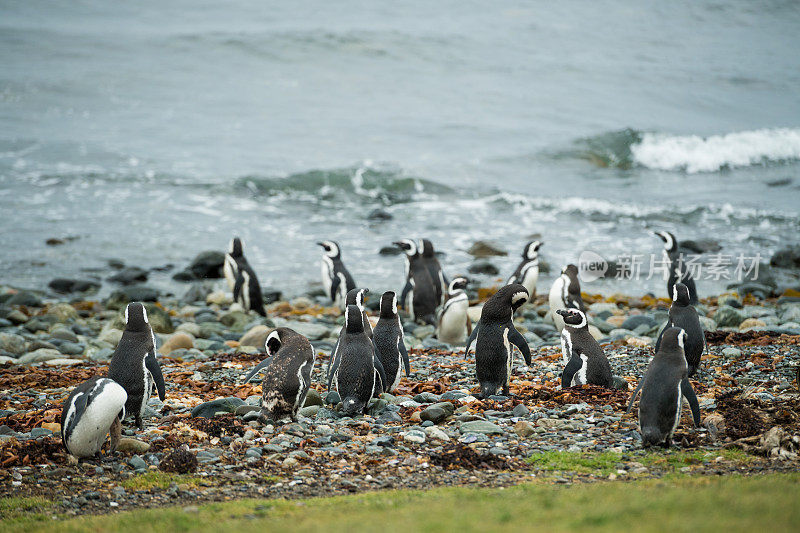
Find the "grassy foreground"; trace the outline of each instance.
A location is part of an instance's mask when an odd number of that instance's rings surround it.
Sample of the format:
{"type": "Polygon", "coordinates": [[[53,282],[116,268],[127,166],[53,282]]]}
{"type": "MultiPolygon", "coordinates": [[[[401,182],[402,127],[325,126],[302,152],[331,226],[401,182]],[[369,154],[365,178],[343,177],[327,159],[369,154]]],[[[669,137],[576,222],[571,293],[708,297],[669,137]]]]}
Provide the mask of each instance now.
{"type": "Polygon", "coordinates": [[[623,531],[630,528],[640,531],[755,531],[769,528],[771,532],[798,531],[800,524],[800,474],[771,474],[751,477],[677,477],[673,479],[563,486],[534,483],[503,489],[443,488],[426,491],[391,491],[297,501],[275,500],[243,500],[185,508],[176,507],[76,518],[51,518],[56,508],[43,499],[0,499],[1,531],[134,531],[138,533],[173,531],[348,531],[377,530],[391,532],[432,531],[514,531],[527,530],[560,531],[576,530],[623,531]]]}

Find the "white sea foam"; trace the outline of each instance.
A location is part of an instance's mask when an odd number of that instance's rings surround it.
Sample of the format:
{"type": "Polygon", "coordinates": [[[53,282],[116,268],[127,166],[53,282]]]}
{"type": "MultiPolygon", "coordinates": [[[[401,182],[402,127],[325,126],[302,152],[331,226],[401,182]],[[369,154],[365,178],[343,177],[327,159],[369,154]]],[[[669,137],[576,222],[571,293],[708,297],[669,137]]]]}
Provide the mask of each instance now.
{"type": "Polygon", "coordinates": [[[764,129],[726,134],[704,138],[697,136],[672,136],[663,134],[647,133],[643,134],[641,141],[631,146],[631,152],[635,162],[649,168],[663,170],[683,170],[688,173],[707,172],[714,172],[724,168],[743,167],[766,162],[774,162],[800,159],[800,129],[764,129]]]}

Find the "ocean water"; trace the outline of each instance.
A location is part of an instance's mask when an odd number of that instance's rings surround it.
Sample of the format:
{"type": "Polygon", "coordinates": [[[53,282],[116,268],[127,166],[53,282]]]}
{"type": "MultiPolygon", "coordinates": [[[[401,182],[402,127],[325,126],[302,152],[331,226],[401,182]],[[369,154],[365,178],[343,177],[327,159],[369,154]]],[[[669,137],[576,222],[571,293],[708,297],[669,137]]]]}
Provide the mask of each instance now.
{"type": "MultiPolygon", "coordinates": [[[[199,250],[224,249],[233,234],[241,236],[262,283],[299,294],[319,278],[319,239],[337,239],[357,283],[379,290],[402,286],[403,259],[378,256],[378,249],[400,238],[427,236],[446,254],[442,262],[450,275],[465,272],[472,259],[464,251],[478,238],[499,242],[511,255],[493,260],[505,278],[513,269],[529,235],[541,236],[543,258],[556,270],[589,249],[610,259],[631,254],[660,254],[661,243],[650,231],[667,228],[681,239],[714,239],[725,254],[769,257],[777,248],[800,241],[800,4],[791,1],[543,2],[522,6],[508,2],[304,2],[300,4],[196,1],[114,3],[88,0],[66,3],[0,2],[0,282],[41,289],[52,277],[107,277],[110,257],[148,269],[170,263],[182,268],[199,250]],[[377,207],[393,215],[391,220],[373,223],[366,216],[377,207]],[[62,246],[46,246],[50,237],[72,238],[62,246]]],[[[664,294],[662,280],[598,281],[584,287],[589,291],[664,294]]],[[[150,284],[181,293],[170,273],[153,273],[150,284]]],[[[726,279],[698,281],[700,295],[720,292],[726,279]]],[[[540,282],[543,292],[553,273],[540,282]]]]}

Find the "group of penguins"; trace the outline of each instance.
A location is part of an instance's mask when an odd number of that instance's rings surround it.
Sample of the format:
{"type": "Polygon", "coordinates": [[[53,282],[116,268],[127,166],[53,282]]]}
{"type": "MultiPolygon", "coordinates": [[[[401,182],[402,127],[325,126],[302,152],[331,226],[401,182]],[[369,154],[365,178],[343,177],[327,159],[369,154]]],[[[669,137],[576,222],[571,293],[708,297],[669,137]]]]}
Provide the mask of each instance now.
{"type": "MultiPolygon", "coordinates": [[[[406,280],[399,300],[393,290],[382,293],[378,321],[373,329],[365,310],[366,288],[358,288],[342,261],[340,246],[334,240],[317,243],[323,248],[322,279],[327,296],[344,311],[345,322],[328,363],[327,388],[340,394],[342,416],[357,416],[365,412],[370,399],[397,388],[403,371],[410,375],[410,363],[398,308],[400,302],[412,321],[435,325],[437,338],[451,344],[465,343],[465,358],[474,350],[476,375],[482,399],[509,392],[515,348],[522,354],[526,367],[531,364],[531,349],[513,324],[514,313],[535,296],[539,271],[538,255],[542,242],[532,240],[523,248],[522,261],[503,287],[485,302],[474,330],[468,315],[467,278],[458,277],[448,282],[429,239],[404,239],[394,243],[406,254],[406,280]]],[[[143,304],[130,302],[125,310],[125,331],[112,357],[107,377],[94,377],[77,386],[64,402],[61,419],[63,445],[76,458],[98,457],[108,434],[111,438],[110,452],[114,453],[126,415],[133,415],[139,429],[150,396],[156,391],[161,401],[165,399],[165,384],[156,355],[156,341],[143,304]]],[[[669,446],[681,417],[683,398],[689,402],[695,427],[700,423],[699,403],[688,378],[697,372],[706,341],[694,304],[698,302],[694,282],[678,260],[678,242],[670,232],[656,232],[665,244],[664,254],[671,266],[667,289],[672,298],[668,321],[657,339],[654,356],[630,400],[628,413],[641,391],[638,415],[643,444],[669,446]]],[[[570,264],[563,269],[549,292],[549,306],[554,323],[560,331],[563,363],[562,388],[587,384],[627,389],[626,381],[613,375],[603,349],[590,332],[576,265],[570,264]]],[[[296,418],[310,387],[316,351],[306,337],[289,328],[279,327],[269,333],[264,344],[268,357],[249,372],[244,383],[262,373],[262,421],[296,418]]],[[[244,257],[241,239],[233,238],[222,268],[234,299],[244,310],[266,315],[257,276],[244,257]]]]}

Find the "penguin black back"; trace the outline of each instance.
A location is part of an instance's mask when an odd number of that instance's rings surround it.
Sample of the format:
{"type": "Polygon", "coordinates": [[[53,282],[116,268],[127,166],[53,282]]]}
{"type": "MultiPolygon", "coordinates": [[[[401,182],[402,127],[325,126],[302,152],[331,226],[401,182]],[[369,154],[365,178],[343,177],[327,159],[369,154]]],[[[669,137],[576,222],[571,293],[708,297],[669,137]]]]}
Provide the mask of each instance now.
{"type": "Polygon", "coordinates": [[[673,303],[669,311],[669,318],[656,341],[655,350],[658,351],[665,331],[671,327],[677,327],[683,329],[686,333],[686,337],[684,349],[686,359],[688,366],[688,377],[694,376],[698,370],[702,354],[705,348],[705,335],[697,313],[691,302],[691,298],[689,290],[685,284],[678,282],[672,288],[673,303]]]}
{"type": "Polygon", "coordinates": [[[667,293],[671,298],[673,295],[673,288],[676,283],[683,283],[687,288],[689,292],[690,303],[695,304],[699,303],[695,282],[686,264],[687,260],[684,252],[680,249],[679,244],[673,233],[666,231],[658,231],[653,233],[660,238],[664,243],[664,252],[665,258],[669,264],[669,271],[667,279],[667,293]]]}
{"type": "Polygon", "coordinates": [[[412,239],[404,239],[394,243],[405,252],[407,264],[407,277],[405,286],[401,294],[400,301],[414,321],[430,324],[435,324],[435,311],[438,304],[436,289],[433,280],[417,245],[412,239]]]}
{"type": "Polygon", "coordinates": [[[588,330],[588,321],[585,313],[577,309],[571,308],[557,311],[563,318],[565,325],[561,335],[562,351],[563,360],[566,364],[562,377],[562,388],[577,385],[592,384],[610,388],[614,385],[613,377],[610,364],[602,348],[588,330]]]}
{"type": "Polygon", "coordinates": [[[327,240],[316,243],[324,249],[322,264],[322,282],[327,295],[333,302],[337,306],[346,309],[346,293],[356,288],[356,284],[352,276],[342,262],[341,248],[336,241],[327,240]]]}
{"type": "Polygon", "coordinates": [[[394,291],[387,291],[382,295],[381,302],[380,318],[373,332],[373,338],[377,354],[383,367],[386,378],[384,386],[385,391],[390,392],[396,388],[401,378],[401,372],[404,368],[407,376],[410,372],[410,367],[408,355],[404,342],[404,332],[397,311],[397,299],[394,291]]]}
{"type": "Polygon", "coordinates": [[[435,253],[434,247],[431,241],[427,239],[420,239],[421,258],[424,263],[433,282],[436,294],[436,300],[439,305],[444,301],[448,284],[447,278],[444,273],[440,263],[435,253]]]}

